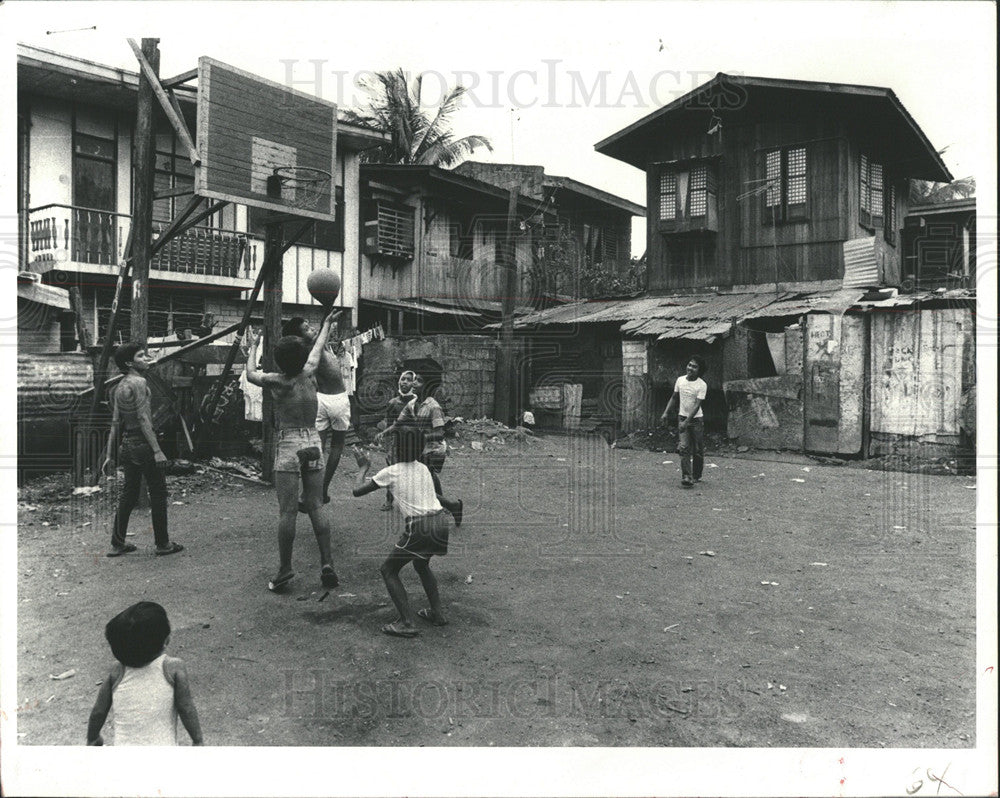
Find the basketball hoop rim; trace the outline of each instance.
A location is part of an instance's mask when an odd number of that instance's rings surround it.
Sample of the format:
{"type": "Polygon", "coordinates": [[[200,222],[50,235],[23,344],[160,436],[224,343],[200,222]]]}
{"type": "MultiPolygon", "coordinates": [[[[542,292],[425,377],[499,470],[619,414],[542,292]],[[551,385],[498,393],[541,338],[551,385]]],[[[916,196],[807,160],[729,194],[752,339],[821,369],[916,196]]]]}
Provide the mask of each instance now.
{"type": "Polygon", "coordinates": [[[273,168],[272,174],[281,180],[283,185],[298,186],[314,186],[332,181],[333,177],[332,173],[324,169],[312,167],[285,166],[273,168]]]}

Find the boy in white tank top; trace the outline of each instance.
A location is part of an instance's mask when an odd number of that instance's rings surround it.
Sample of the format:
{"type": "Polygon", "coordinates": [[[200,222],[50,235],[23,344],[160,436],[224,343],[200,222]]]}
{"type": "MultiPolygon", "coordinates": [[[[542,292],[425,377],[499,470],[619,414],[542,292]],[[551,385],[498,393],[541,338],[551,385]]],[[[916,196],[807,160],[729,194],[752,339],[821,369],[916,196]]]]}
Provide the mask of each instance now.
{"type": "Polygon", "coordinates": [[[105,634],[117,661],[104,681],[90,716],[87,735],[87,745],[104,745],[101,732],[110,710],[114,709],[114,745],[177,745],[177,719],[180,718],[195,745],[204,745],[198,715],[194,705],[184,664],[180,659],[167,656],[164,650],[170,635],[170,627],[165,610],[154,602],[139,602],[116,616],[106,625],[105,634]]]}

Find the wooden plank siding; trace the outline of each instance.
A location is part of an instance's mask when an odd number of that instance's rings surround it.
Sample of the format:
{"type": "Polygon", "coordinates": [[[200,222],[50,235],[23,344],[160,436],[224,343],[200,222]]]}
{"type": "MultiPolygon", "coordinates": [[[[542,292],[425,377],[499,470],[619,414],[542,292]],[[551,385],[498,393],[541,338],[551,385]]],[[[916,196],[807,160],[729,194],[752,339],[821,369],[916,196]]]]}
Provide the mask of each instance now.
{"type": "Polygon", "coordinates": [[[887,284],[898,284],[902,270],[900,237],[907,193],[906,165],[893,160],[891,140],[881,126],[868,119],[859,119],[841,97],[757,92],[745,106],[733,112],[722,111],[722,132],[707,135],[709,113],[703,109],[692,109],[650,128],[646,153],[648,225],[649,290],[665,292],[737,285],[834,280],[843,278],[842,243],[850,239],[875,236],[880,278],[887,284]],[[718,232],[666,233],[659,230],[659,174],[665,164],[695,160],[708,158],[717,178],[718,232]],[[748,193],[764,185],[766,152],[777,148],[806,147],[807,205],[802,218],[774,223],[767,219],[763,194],[748,193]],[[896,242],[886,242],[881,221],[874,230],[860,225],[859,172],[862,151],[883,165],[887,178],[896,191],[896,242]]]}
{"type": "MultiPolygon", "coordinates": [[[[414,259],[406,261],[380,261],[365,254],[362,264],[362,296],[366,298],[393,299],[423,298],[430,299],[446,299],[499,302],[505,289],[503,271],[496,263],[496,241],[505,235],[500,219],[494,215],[477,221],[470,230],[468,220],[476,217],[458,210],[446,200],[421,191],[409,197],[407,204],[414,208],[414,259]],[[451,256],[451,229],[455,225],[472,240],[472,258],[451,256]]],[[[529,237],[515,229],[515,250],[519,274],[517,300],[526,300],[532,295],[527,273],[531,255],[529,237]]]]}

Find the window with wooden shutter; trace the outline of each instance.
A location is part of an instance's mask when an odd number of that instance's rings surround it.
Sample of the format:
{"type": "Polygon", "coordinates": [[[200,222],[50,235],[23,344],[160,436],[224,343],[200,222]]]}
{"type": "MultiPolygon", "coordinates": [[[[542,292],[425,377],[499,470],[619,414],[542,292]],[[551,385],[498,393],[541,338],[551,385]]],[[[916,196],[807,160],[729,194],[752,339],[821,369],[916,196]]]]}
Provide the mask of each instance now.
{"type": "Polygon", "coordinates": [[[782,187],[781,184],[781,150],[772,150],[766,154],[766,170],[765,177],[766,181],[765,204],[765,208],[779,208],[781,204],[782,187]]]}
{"type": "Polygon", "coordinates": [[[765,153],[765,182],[763,223],[769,224],[774,222],[800,220],[808,217],[808,173],[807,152],[805,147],[799,146],[771,150],[765,153]]]}
{"type": "Polygon", "coordinates": [[[861,225],[866,226],[871,226],[870,194],[869,189],[869,161],[868,156],[862,153],[860,159],[859,184],[859,220],[861,225]]]}
{"type": "Polygon", "coordinates": [[[664,220],[676,219],[677,214],[677,199],[676,195],[677,187],[677,175],[672,169],[663,171],[660,176],[659,207],[660,212],[659,219],[664,220]]]}
{"type": "Polygon", "coordinates": [[[869,189],[870,191],[870,209],[873,225],[877,224],[877,219],[880,221],[883,216],[883,168],[881,164],[870,161],[869,189]]]}
{"type": "Polygon", "coordinates": [[[897,199],[896,194],[896,186],[887,181],[884,194],[885,203],[884,222],[883,229],[885,241],[889,244],[894,246],[897,225],[896,206],[897,199]]]}
{"type": "Polygon", "coordinates": [[[786,156],[786,173],[785,188],[787,205],[804,206],[807,199],[806,151],[804,147],[788,149],[786,156]]]}
{"type": "Polygon", "coordinates": [[[690,175],[688,187],[688,214],[691,218],[704,216],[707,212],[707,168],[704,164],[692,168],[690,175]]]}

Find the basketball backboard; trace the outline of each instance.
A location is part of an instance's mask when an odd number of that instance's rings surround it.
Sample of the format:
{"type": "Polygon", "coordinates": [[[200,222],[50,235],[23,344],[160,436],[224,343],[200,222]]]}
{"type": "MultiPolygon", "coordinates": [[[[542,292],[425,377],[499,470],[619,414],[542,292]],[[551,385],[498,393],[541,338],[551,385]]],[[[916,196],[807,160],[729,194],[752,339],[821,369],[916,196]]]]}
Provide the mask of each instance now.
{"type": "Polygon", "coordinates": [[[200,57],[198,67],[197,147],[202,161],[195,174],[195,192],[200,196],[333,222],[335,215],[337,105],[266,79],[208,57],[200,57]],[[332,175],[332,179],[303,187],[301,181],[273,180],[270,195],[267,184],[278,169],[284,174],[332,175]]]}

